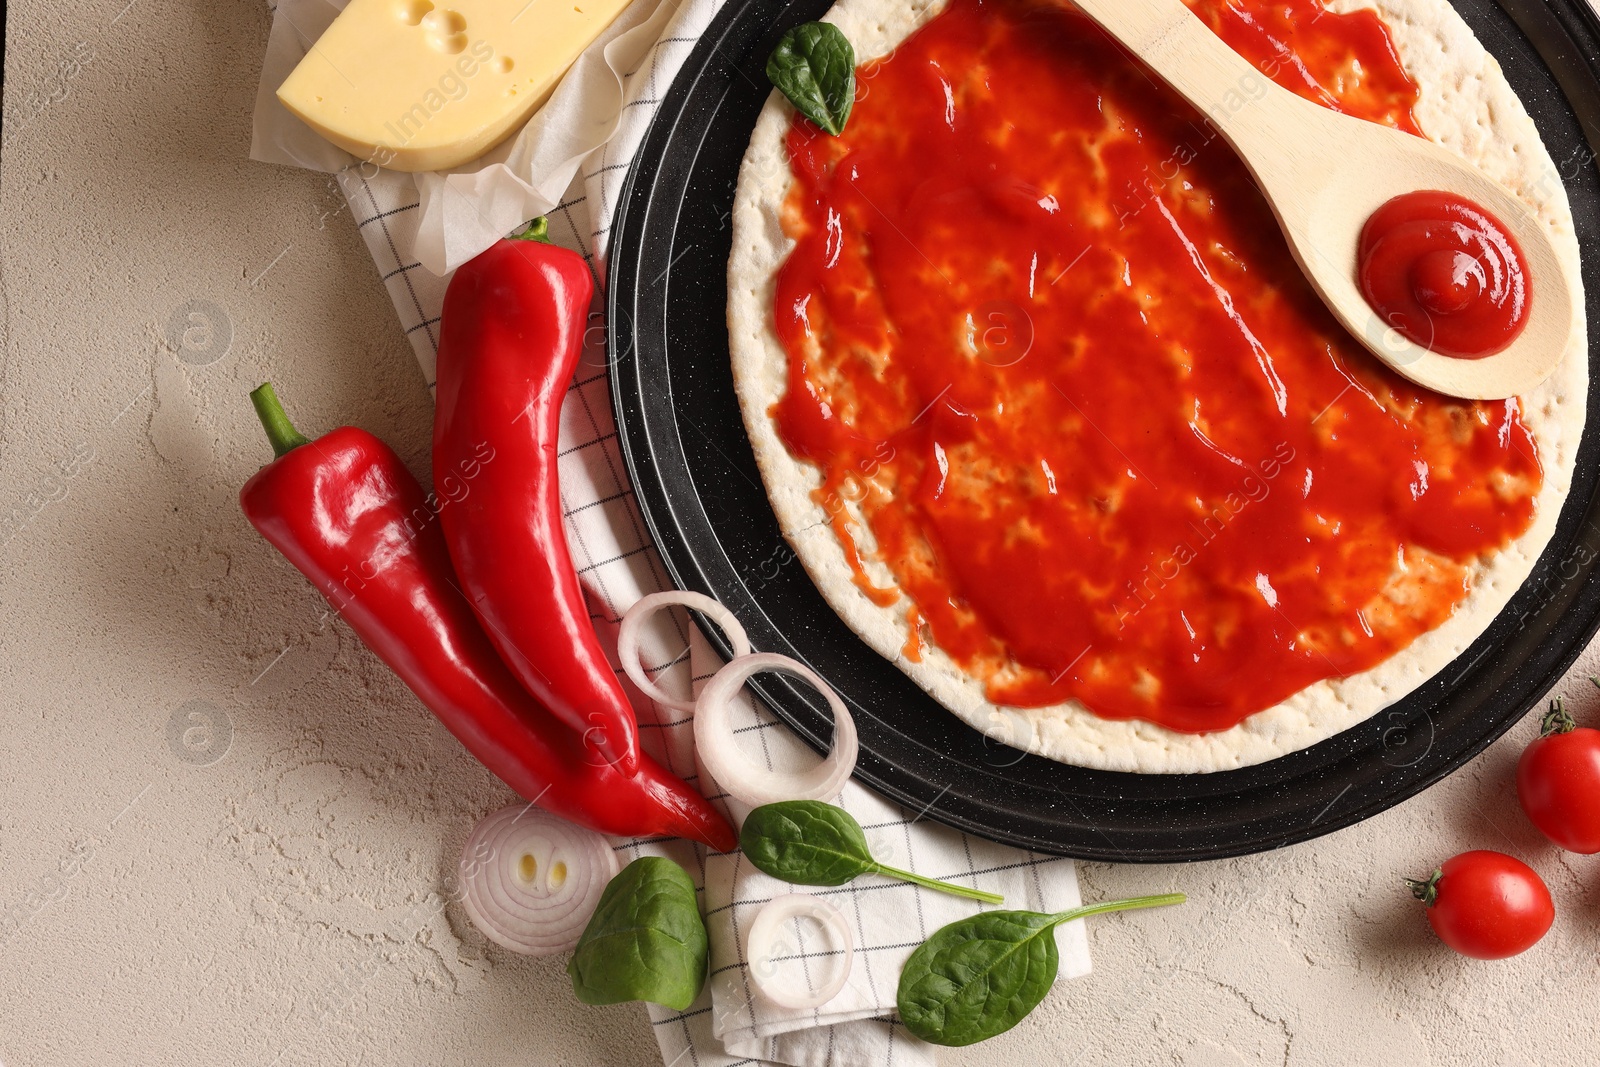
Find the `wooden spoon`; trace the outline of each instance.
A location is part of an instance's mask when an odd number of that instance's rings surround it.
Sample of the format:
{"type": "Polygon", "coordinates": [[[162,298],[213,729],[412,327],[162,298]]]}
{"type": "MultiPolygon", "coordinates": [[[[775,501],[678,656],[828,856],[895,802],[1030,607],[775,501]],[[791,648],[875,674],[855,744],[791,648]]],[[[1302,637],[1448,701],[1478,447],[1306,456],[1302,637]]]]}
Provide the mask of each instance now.
{"type": "Polygon", "coordinates": [[[1529,392],[1556,370],[1573,330],[1576,309],[1572,287],[1543,226],[1520,200],[1465,161],[1430,141],[1387,126],[1339,114],[1280,87],[1225,44],[1179,0],[1074,0],[1076,5],[1204,114],[1242,158],[1273,210],[1297,263],[1339,321],[1380,359],[1411,381],[1445,394],[1474,399],[1504,398],[1529,392]],[[1503,351],[1476,360],[1444,356],[1409,341],[1387,326],[1368,304],[1357,283],[1357,248],[1362,226],[1377,208],[1397,195],[1420,190],[1442,190],[1464,196],[1494,215],[1521,246],[1529,274],[1530,316],[1521,334],[1503,351]]]}

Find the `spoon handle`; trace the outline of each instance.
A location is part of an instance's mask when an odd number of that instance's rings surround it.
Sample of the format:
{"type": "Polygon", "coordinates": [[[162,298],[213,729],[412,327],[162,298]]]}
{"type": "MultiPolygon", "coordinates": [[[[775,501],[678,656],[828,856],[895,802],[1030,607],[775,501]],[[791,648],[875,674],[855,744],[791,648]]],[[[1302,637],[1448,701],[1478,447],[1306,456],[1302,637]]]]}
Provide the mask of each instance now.
{"type": "Polygon", "coordinates": [[[1226,44],[1180,0],[1073,0],[1076,6],[1202,113],[1248,160],[1255,148],[1270,149],[1286,98],[1299,102],[1226,44]]]}

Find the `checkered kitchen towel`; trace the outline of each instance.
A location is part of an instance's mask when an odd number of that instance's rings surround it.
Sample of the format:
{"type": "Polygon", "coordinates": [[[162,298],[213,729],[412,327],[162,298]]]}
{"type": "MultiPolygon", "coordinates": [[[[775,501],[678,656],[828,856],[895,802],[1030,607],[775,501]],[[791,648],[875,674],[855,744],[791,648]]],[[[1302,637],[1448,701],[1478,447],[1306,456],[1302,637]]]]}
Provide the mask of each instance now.
{"type": "MultiPolygon", "coordinates": [[[[323,170],[337,180],[429,383],[433,384],[439,318],[446,281],[431,269],[457,265],[528,216],[548,214],[554,241],[582,253],[602,283],[608,230],[628,166],[662,95],[722,0],[637,0],[571,73],[527,131],[485,161],[456,174],[411,176],[364,166],[313,136],[278,107],[271,93],[343,5],[336,0],[280,0],[258,99],[253,157],[323,170]]],[[[698,1002],[682,1014],[651,1005],[651,1017],[667,1067],[774,1063],[804,1066],[932,1064],[934,1049],[910,1036],[893,1017],[898,973],[912,950],[936,928],[979,909],[974,903],[873,876],[835,889],[807,890],[835,905],[851,927],[856,955],[842,992],[820,1010],[783,1009],[754,994],[744,938],[763,903],[794,888],[754,870],[740,853],[711,855],[686,842],[618,842],[628,859],[645,852],[670,855],[689,871],[702,891],[712,950],[711,981],[698,1002]]],[[[611,411],[603,330],[595,329],[561,414],[560,476],[569,542],[603,639],[612,647],[619,615],[646,593],[672,587],[629,486],[611,411]]],[[[1057,912],[1080,902],[1073,863],[969,837],[906,812],[852,781],[840,799],[866,829],[876,855],[884,862],[1005,894],[1007,906],[1057,912]]],[[[643,636],[642,655],[661,687],[687,693],[714,674],[721,661],[682,611],[661,613],[643,636]]],[[[654,704],[625,683],[636,700],[646,747],[740,818],[743,812],[696,767],[691,719],[654,704]]],[[[823,930],[800,920],[789,925],[771,977],[783,983],[824,983],[840,956],[823,930]]],[[[738,726],[774,767],[797,766],[815,758],[769,711],[747,700],[738,726]]],[[[1080,921],[1061,930],[1062,974],[1072,977],[1089,972],[1087,940],[1080,921]]],[[[598,297],[591,319],[602,322],[598,297]]]]}

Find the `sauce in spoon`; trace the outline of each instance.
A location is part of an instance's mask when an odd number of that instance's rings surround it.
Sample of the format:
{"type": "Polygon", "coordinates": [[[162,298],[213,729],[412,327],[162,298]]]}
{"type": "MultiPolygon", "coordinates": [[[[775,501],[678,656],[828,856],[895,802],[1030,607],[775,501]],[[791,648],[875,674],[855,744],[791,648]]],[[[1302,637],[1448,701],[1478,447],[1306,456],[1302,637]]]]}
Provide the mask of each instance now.
{"type": "Polygon", "coordinates": [[[1442,355],[1468,359],[1482,358],[1503,350],[1521,333],[1529,318],[1530,297],[1527,265],[1519,245],[1497,218],[1465,198],[1443,191],[1420,191],[1393,198],[1372,215],[1363,228],[1358,252],[1359,280],[1364,296],[1384,321],[1408,339],[1442,355]]]}

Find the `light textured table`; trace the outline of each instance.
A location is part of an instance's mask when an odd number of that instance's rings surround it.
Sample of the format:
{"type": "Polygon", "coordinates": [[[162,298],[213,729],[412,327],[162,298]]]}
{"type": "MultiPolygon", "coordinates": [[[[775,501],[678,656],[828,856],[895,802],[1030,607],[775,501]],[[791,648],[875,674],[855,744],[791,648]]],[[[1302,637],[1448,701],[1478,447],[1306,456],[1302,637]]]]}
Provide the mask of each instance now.
{"type": "MultiPolygon", "coordinates": [[[[0,364],[0,511],[27,520],[0,544],[0,1063],[7,1067],[102,1064],[653,1065],[659,1058],[642,1008],[585,1008],[573,1000],[561,964],[491,953],[436,892],[471,819],[502,793],[246,525],[235,502],[239,485],[270,456],[245,394],[270,377],[309,434],[352,421],[390,440],[417,470],[426,466],[430,402],[367,255],[326,178],[248,162],[249,116],[269,12],[255,0],[103,0],[71,5],[19,0],[8,10],[1,198],[5,342],[0,364]],[[223,314],[176,354],[162,343],[190,310],[223,314]],[[218,732],[174,737],[200,711],[218,732]]],[[[1178,1064],[1573,1063],[1592,1059],[1600,1037],[1600,861],[1560,854],[1534,834],[1515,804],[1511,772],[1532,720],[1429,793],[1360,826],[1274,855],[1181,867],[1081,866],[1086,899],[1183,889],[1188,906],[1093,921],[1094,976],[1062,986],[1012,1035],[943,1058],[945,1063],[1178,1064]],[[1399,881],[1466,847],[1503,848],[1532,862],[1551,883],[1559,913],[1553,933],[1525,958],[1493,965],[1463,961],[1437,945],[1399,881]]],[[[1581,717],[1600,721],[1600,695],[1581,679],[1600,664],[1593,648],[1564,685],[1581,717]]]]}

